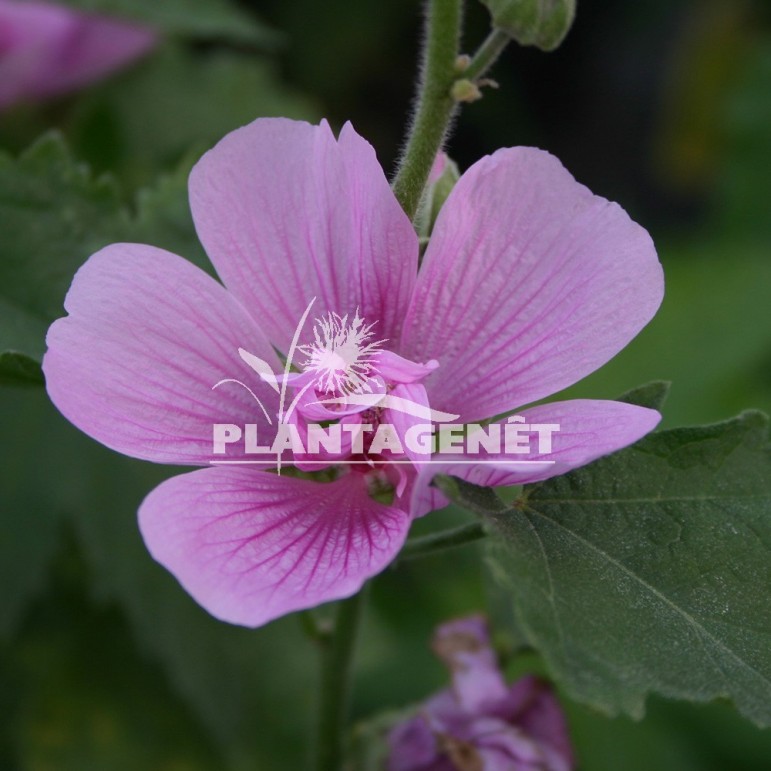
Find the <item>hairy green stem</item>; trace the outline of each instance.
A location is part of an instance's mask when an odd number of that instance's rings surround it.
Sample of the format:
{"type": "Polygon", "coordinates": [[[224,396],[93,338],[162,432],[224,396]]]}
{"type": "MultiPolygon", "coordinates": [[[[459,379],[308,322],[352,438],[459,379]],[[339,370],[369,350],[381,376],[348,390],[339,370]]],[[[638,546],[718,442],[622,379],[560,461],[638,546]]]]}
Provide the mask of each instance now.
{"type": "Polygon", "coordinates": [[[481,523],[473,522],[456,528],[416,538],[410,539],[405,545],[399,555],[399,560],[407,560],[431,555],[437,552],[467,544],[484,538],[487,534],[481,523]]]}
{"type": "Polygon", "coordinates": [[[472,81],[484,75],[487,71],[495,62],[506,47],[511,41],[510,37],[505,33],[498,29],[493,29],[477,51],[473,56],[469,64],[462,73],[463,77],[472,81]]]}
{"type": "MultiPolygon", "coordinates": [[[[393,183],[394,194],[409,217],[414,221],[433,162],[444,141],[457,106],[451,92],[454,83],[460,78],[470,79],[478,77],[493,63],[505,46],[498,33],[493,32],[462,73],[457,68],[463,0],[429,0],[426,41],[417,108],[403,156],[393,183]]],[[[302,618],[307,634],[321,646],[322,667],[314,763],[315,771],[340,771],[343,760],[343,740],[350,696],[353,653],[364,602],[365,589],[339,604],[333,629],[329,631],[319,626],[312,614],[302,618]]],[[[472,524],[409,541],[400,554],[400,559],[412,559],[480,539],[486,535],[481,524],[472,524]]]]}
{"type": "Polygon", "coordinates": [[[414,221],[434,159],[441,148],[457,105],[451,95],[451,88],[458,76],[456,62],[459,52],[462,0],[431,0],[428,6],[426,39],[417,107],[405,149],[393,183],[394,194],[408,216],[414,221]]]}
{"type": "Polygon", "coordinates": [[[354,596],[339,603],[333,630],[319,640],[321,647],[321,678],[314,765],[315,771],[341,771],[343,760],[343,738],[346,725],[351,688],[352,659],[361,616],[365,601],[366,586],[354,596]]]}

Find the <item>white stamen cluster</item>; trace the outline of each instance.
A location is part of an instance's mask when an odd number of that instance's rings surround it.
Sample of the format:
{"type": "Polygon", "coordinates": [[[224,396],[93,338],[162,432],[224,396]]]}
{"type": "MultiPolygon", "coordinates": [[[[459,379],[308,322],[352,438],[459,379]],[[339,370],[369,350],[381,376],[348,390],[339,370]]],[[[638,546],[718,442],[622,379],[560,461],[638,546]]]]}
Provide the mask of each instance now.
{"type": "Polygon", "coordinates": [[[335,313],[330,313],[316,320],[314,327],[314,342],[298,347],[305,359],[301,363],[303,370],[314,372],[317,378],[316,389],[323,392],[341,394],[372,392],[372,370],[375,356],[381,351],[383,340],[372,340],[374,324],[365,324],[357,311],[349,323],[349,314],[342,316],[335,313]]]}

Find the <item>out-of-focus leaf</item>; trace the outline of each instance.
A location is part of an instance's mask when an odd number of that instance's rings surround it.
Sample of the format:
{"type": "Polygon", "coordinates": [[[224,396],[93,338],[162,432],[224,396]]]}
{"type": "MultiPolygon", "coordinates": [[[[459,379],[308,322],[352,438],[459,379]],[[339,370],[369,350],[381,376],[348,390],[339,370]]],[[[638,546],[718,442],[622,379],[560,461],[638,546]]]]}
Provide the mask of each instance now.
{"type": "Polygon", "coordinates": [[[137,195],[137,215],[128,227],[127,239],[134,242],[145,243],[162,248],[186,258],[211,274],[214,270],[197,236],[189,206],[187,181],[194,159],[190,158],[182,162],[175,171],[162,177],[152,186],[141,189],[137,195]]]}
{"type": "Polygon", "coordinates": [[[37,386],[44,385],[44,377],[39,362],[29,356],[13,351],[0,352],[0,385],[37,386]]]}
{"type": "Polygon", "coordinates": [[[75,107],[68,132],[77,153],[98,168],[107,168],[120,173],[121,180],[143,185],[156,177],[160,169],[174,167],[193,151],[202,152],[229,132],[260,117],[273,116],[312,119],[316,113],[309,101],[280,81],[270,60],[216,48],[204,51],[170,42],[156,53],[122,75],[85,95],[75,107]]]}
{"type": "Polygon", "coordinates": [[[202,38],[224,38],[232,41],[274,46],[278,41],[278,35],[252,15],[242,10],[238,2],[229,0],[134,0],[60,0],[65,4],[84,11],[95,12],[148,25],[162,32],[202,38]]]}
{"type": "Polygon", "coordinates": [[[64,297],[78,267],[93,253],[110,243],[122,241],[144,242],[174,251],[210,271],[211,266],[196,236],[188,204],[187,177],[192,160],[185,161],[178,170],[139,192],[136,217],[129,216],[110,180],[93,178],[83,166],[75,163],[59,136],[50,135],[39,142],[17,161],[0,155],[0,336],[0,384],[42,383],[42,374],[35,364],[43,355],[46,329],[51,322],[64,314],[64,297]]]}
{"type": "Polygon", "coordinates": [[[28,410],[27,405],[45,403],[46,398],[41,389],[0,389],[0,422],[5,449],[0,469],[0,489],[3,493],[0,514],[0,640],[13,633],[30,600],[41,591],[52,554],[58,546],[62,515],[61,504],[43,469],[55,470],[56,449],[46,442],[49,416],[55,411],[50,407],[40,410],[28,410]],[[49,463],[42,461],[47,455],[49,463]]]}
{"type": "Polygon", "coordinates": [[[387,712],[353,726],[343,771],[384,771],[387,767],[387,760],[389,751],[388,736],[393,727],[399,723],[414,716],[420,707],[416,705],[405,710],[397,712],[387,712]]]}
{"type": "Polygon", "coordinates": [[[730,768],[745,771],[766,771],[771,753],[771,732],[759,731],[724,703],[697,706],[651,698],[646,706],[646,718],[640,722],[634,722],[625,716],[609,719],[585,707],[564,701],[581,771],[649,771],[653,769],[671,771],[725,771],[730,768]]]}
{"type": "Polygon", "coordinates": [[[127,221],[114,186],[107,180],[95,180],[84,166],[74,163],[59,137],[50,135],[37,143],[17,161],[0,154],[0,307],[0,352],[11,352],[39,358],[43,352],[45,331],[48,323],[62,314],[63,298],[75,272],[86,256],[108,243],[110,234],[124,227],[127,221]]]}
{"type": "Polygon", "coordinates": [[[553,676],[572,697],[612,714],[623,712],[640,718],[648,692],[699,702],[730,698],[744,715],[761,725],[771,724],[771,467],[766,416],[750,411],[728,422],[704,427],[671,430],[652,435],[632,447],[569,474],[526,488],[522,499],[510,509],[484,499],[491,494],[455,479],[455,499],[482,514],[499,536],[491,543],[488,559],[493,573],[509,592],[516,626],[544,657],[553,676]]]}
{"type": "MultiPolygon", "coordinates": [[[[683,732],[677,722],[672,720],[671,710],[664,710],[660,701],[652,699],[645,719],[639,722],[632,721],[626,715],[611,719],[583,706],[570,703],[565,704],[581,771],[642,771],[665,768],[669,771],[724,771],[723,767],[687,734],[683,732]]],[[[680,705],[692,710],[692,705],[680,705]]]]}
{"type": "Polygon", "coordinates": [[[5,656],[0,665],[14,672],[9,688],[18,692],[3,720],[13,724],[12,757],[4,759],[3,768],[52,769],[59,771],[134,771],[138,769],[178,769],[182,771],[221,771],[224,760],[182,699],[174,694],[162,669],[142,656],[134,644],[131,632],[115,605],[98,607],[88,600],[87,581],[89,576],[80,559],[62,544],[44,596],[37,600],[27,614],[23,628],[4,649],[5,656]]]}
{"type": "Polygon", "coordinates": [[[96,601],[120,605],[128,620],[131,636],[145,657],[160,668],[175,694],[182,698],[227,757],[221,770],[255,768],[300,768],[308,752],[308,712],[312,706],[316,665],[315,649],[304,639],[297,619],[290,617],[255,631],[218,622],[194,603],[169,573],[154,562],[143,545],[135,516],[143,496],[176,469],[130,460],[102,447],[77,431],[59,415],[40,389],[5,389],[2,404],[14,444],[2,467],[4,504],[0,511],[0,570],[3,589],[2,612],[14,611],[9,623],[18,621],[20,611],[27,611],[30,599],[39,594],[63,522],[74,532],[89,569],[92,595],[96,601]]]}

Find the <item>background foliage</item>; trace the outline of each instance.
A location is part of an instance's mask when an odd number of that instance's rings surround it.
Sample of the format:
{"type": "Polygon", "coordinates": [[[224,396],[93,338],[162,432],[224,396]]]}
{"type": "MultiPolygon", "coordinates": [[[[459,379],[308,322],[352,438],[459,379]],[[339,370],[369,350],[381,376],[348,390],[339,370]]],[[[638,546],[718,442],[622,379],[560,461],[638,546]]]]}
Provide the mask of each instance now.
{"type": "MultiPolygon", "coordinates": [[[[135,509],[149,489],[173,471],[122,458],[81,436],[49,405],[30,360],[17,355],[0,359],[0,417],[3,439],[0,574],[0,768],[12,770],[297,769],[305,757],[314,692],[315,652],[293,616],[254,632],[218,624],[197,607],[147,554],[136,530],[135,509]]],[[[729,0],[656,0],[644,3],[581,0],[575,26],[563,47],[549,55],[528,49],[508,50],[493,73],[502,88],[465,110],[449,147],[462,168],[501,145],[532,144],[551,150],[593,191],[621,201],[654,235],[667,276],[667,296],[661,313],[627,350],[569,394],[610,398],[640,383],[662,378],[674,382],[665,410],[665,428],[727,419],[749,406],[771,411],[771,327],[769,323],[771,159],[771,21],[766,4],[729,0]]],[[[0,252],[0,348],[39,356],[46,324],[61,313],[61,300],[75,268],[98,246],[120,238],[154,243],[206,264],[190,228],[185,195],[186,170],[197,154],[227,131],[259,115],[326,116],[338,126],[348,119],[373,142],[386,169],[393,168],[411,98],[420,23],[416,0],[254,0],[247,2],[100,0],[87,5],[116,10],[161,26],[168,34],[163,48],[135,68],[70,99],[0,115],[0,252]],[[51,128],[61,132],[68,147],[54,137],[25,149],[51,128]]],[[[446,617],[484,608],[491,592],[480,546],[390,569],[375,585],[359,654],[354,708],[365,735],[371,714],[417,702],[443,683],[445,673],[426,648],[433,626],[446,617]]],[[[583,771],[762,771],[771,763],[771,738],[725,704],[695,706],[652,698],[642,722],[607,717],[567,699],[572,729],[583,771]]],[[[521,643],[521,632],[495,597],[501,652],[521,643]]],[[[747,555],[747,574],[737,577],[737,596],[748,598],[763,588],[750,580],[764,556],[747,555]]],[[[486,11],[473,5],[466,37],[470,49],[486,34],[486,11]]],[[[463,521],[468,515],[452,509],[418,523],[420,532],[463,521]]],[[[544,666],[534,655],[511,659],[510,673],[544,666]]]]}

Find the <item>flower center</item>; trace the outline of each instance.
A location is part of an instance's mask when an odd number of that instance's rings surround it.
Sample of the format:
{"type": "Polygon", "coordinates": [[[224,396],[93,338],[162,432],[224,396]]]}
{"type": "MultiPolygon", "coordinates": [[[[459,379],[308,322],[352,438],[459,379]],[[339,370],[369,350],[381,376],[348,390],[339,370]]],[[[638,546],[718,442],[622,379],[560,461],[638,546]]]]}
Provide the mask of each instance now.
{"type": "Polygon", "coordinates": [[[291,421],[295,423],[305,450],[294,462],[300,470],[320,473],[321,468],[336,469],[336,474],[357,473],[365,475],[371,496],[386,501],[406,488],[411,464],[403,435],[412,420],[430,421],[430,414],[425,391],[419,384],[439,366],[437,361],[418,363],[404,358],[384,347],[385,340],[375,339],[374,324],[366,324],[357,311],[353,316],[331,313],[316,320],[311,341],[298,347],[300,372],[292,375],[288,383],[294,391],[291,421]]]}
{"type": "Polygon", "coordinates": [[[354,393],[366,390],[374,359],[379,352],[384,341],[374,339],[373,324],[365,324],[357,311],[349,322],[349,314],[342,316],[332,313],[317,320],[313,330],[314,338],[312,343],[300,346],[299,350],[305,358],[301,363],[303,371],[316,377],[316,391],[335,393],[354,393]]]}

